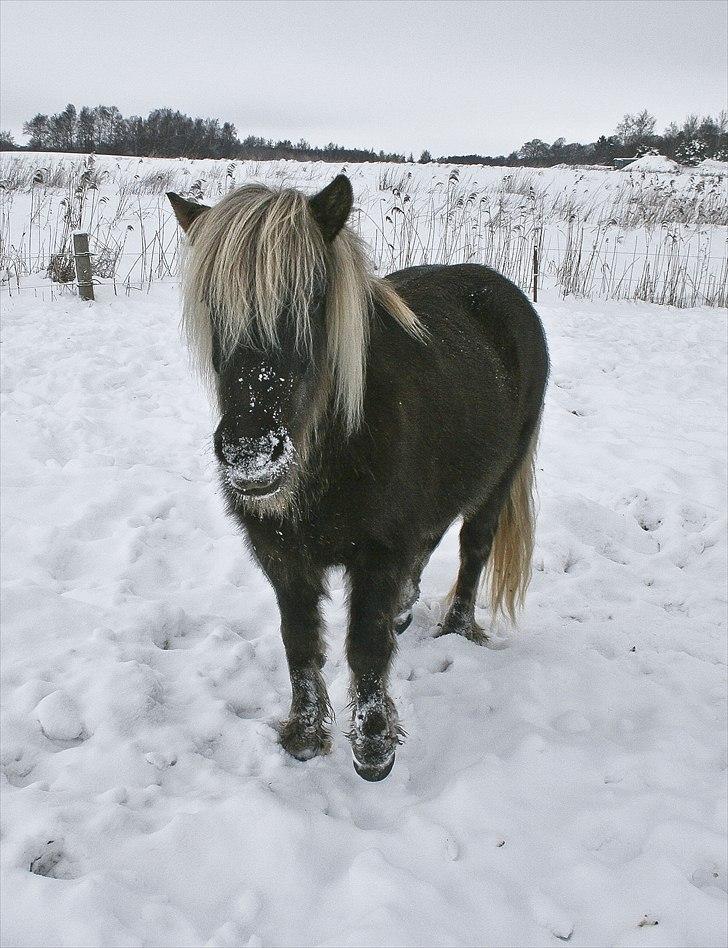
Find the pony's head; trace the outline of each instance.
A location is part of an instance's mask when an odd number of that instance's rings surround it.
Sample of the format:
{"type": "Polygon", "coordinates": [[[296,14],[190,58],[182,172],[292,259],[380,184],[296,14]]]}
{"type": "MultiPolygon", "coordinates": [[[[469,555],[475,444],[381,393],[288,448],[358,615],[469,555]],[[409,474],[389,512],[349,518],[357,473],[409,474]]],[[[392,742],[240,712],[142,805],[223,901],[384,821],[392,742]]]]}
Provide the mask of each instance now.
{"type": "Polygon", "coordinates": [[[351,183],[341,174],[332,183],[310,199],[294,189],[274,190],[256,184],[238,189],[210,208],[188,201],[171,192],[168,196],[180,225],[188,234],[183,286],[183,323],[199,369],[216,393],[222,417],[214,436],[215,451],[227,486],[237,500],[261,512],[284,510],[290,501],[312,438],[323,418],[338,416],[344,433],[355,431],[361,420],[371,305],[377,302],[414,335],[421,331],[415,316],[386,282],[371,275],[359,238],[345,226],[353,201],[351,183]]]}

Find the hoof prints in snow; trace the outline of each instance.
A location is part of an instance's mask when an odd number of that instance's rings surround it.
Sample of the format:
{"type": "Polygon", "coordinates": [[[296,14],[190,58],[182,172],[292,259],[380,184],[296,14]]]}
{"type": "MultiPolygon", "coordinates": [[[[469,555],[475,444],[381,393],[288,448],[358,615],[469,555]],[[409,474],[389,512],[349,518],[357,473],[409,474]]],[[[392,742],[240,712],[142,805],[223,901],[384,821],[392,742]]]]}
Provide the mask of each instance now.
{"type": "Polygon", "coordinates": [[[68,878],[68,875],[62,871],[61,865],[64,856],[62,839],[55,840],[51,839],[42,847],[42,851],[32,859],[29,865],[29,871],[34,874],[39,876],[57,878],[68,878]]]}
{"type": "Polygon", "coordinates": [[[4,314],[3,500],[5,505],[3,576],[3,944],[51,944],[637,944],[723,945],[725,941],[724,551],[723,422],[717,393],[724,391],[722,315],[629,305],[542,304],[554,367],[538,461],[540,508],[534,576],[519,632],[508,632],[500,652],[452,636],[433,638],[457,564],[457,530],[451,531],[431,559],[411,626],[399,637],[391,687],[408,737],[386,782],[369,786],[355,776],[346,739],[348,681],[343,651],[345,604],[338,580],[327,608],[330,652],[324,672],[337,716],[330,755],[300,764],[282,750],[275,725],[288,711],[289,686],[274,597],[223,513],[209,441],[215,421],[190,376],[177,334],[178,304],[175,291],[156,286],[148,296],[97,301],[94,320],[76,300],[14,302],[4,314]]]}

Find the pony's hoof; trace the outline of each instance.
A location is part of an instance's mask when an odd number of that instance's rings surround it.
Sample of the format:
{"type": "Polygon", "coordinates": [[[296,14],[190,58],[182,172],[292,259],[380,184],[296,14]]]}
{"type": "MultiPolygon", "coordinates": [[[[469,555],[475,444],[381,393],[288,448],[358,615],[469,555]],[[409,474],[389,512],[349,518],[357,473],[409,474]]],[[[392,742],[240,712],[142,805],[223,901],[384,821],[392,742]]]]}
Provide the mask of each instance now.
{"type": "Polygon", "coordinates": [[[390,774],[395,762],[395,753],[392,753],[391,758],[382,765],[363,764],[358,761],[355,755],[352,756],[354,768],[358,775],[368,782],[377,782],[383,780],[390,774]]]}
{"type": "Polygon", "coordinates": [[[452,627],[446,622],[440,624],[434,636],[435,638],[450,634],[456,634],[478,645],[494,650],[501,650],[509,648],[511,642],[506,638],[501,638],[493,636],[485,632],[481,626],[475,623],[469,626],[460,626],[452,627]]]}
{"type": "Polygon", "coordinates": [[[285,751],[299,761],[306,761],[318,756],[328,754],[331,748],[331,739],[329,733],[323,728],[314,729],[302,726],[298,722],[289,720],[283,723],[280,729],[280,742],[285,751]]]}
{"type": "Polygon", "coordinates": [[[401,634],[408,628],[411,623],[413,618],[413,612],[410,610],[395,617],[394,622],[394,630],[397,635],[401,634]]]}
{"type": "Polygon", "coordinates": [[[384,689],[380,688],[369,693],[367,697],[357,697],[353,707],[352,728],[348,734],[351,744],[355,771],[366,781],[380,781],[387,777],[394,765],[396,748],[402,741],[405,733],[399,724],[397,712],[393,702],[384,689]]]}
{"type": "Polygon", "coordinates": [[[435,638],[451,634],[456,634],[476,644],[484,646],[489,646],[489,637],[480,625],[474,621],[464,621],[458,617],[454,618],[446,616],[442,623],[439,624],[434,636],[435,638]]]}

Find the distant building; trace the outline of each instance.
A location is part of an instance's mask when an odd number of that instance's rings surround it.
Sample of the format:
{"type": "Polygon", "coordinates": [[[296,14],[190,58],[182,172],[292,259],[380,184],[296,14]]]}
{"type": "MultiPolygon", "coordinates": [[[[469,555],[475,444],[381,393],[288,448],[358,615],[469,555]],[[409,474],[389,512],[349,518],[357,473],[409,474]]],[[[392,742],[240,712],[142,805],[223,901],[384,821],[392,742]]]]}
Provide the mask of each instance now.
{"type": "Polygon", "coordinates": [[[620,169],[624,167],[634,161],[640,156],[636,156],[630,157],[616,157],[612,159],[612,164],[615,169],[620,169]]]}

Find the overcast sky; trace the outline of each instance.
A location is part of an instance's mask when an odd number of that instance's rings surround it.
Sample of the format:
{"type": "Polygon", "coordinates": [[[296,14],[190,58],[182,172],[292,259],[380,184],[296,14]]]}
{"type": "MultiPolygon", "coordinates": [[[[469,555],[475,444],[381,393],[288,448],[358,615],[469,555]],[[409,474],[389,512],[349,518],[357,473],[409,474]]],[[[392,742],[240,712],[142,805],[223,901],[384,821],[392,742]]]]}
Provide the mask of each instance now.
{"type": "Polygon", "coordinates": [[[411,2],[407,0],[262,0],[117,0],[2,0],[0,7],[0,124],[21,139],[22,122],[36,114],[61,111],[67,103],[117,105],[126,116],[166,105],[190,114],[233,121],[241,138],[248,134],[414,152],[427,148],[436,155],[462,153],[508,153],[532,137],[585,142],[612,131],[624,113],[649,108],[658,118],[658,130],[692,112],[713,114],[726,107],[728,4],[723,0],[497,0],[411,2]]]}

